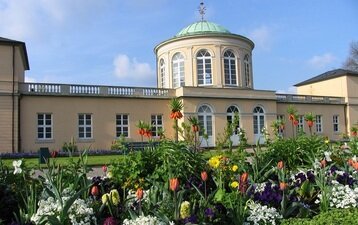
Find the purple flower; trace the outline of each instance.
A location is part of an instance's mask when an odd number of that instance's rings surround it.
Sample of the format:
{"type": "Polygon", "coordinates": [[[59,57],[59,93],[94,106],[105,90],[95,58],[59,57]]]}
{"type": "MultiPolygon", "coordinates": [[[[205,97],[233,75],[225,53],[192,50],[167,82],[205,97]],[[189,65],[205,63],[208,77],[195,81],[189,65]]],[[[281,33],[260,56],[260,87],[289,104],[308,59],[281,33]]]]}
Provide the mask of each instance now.
{"type": "Polygon", "coordinates": [[[196,216],[197,215],[191,215],[191,216],[186,218],[183,220],[184,224],[191,223],[196,224],[198,220],[196,216]]]}
{"type": "Polygon", "coordinates": [[[205,216],[210,218],[210,219],[214,217],[215,215],[214,211],[212,210],[214,209],[208,208],[206,209],[205,210],[205,216]]]}
{"type": "Polygon", "coordinates": [[[117,222],[115,218],[113,217],[107,217],[104,222],[103,225],[117,225],[117,222]]]}

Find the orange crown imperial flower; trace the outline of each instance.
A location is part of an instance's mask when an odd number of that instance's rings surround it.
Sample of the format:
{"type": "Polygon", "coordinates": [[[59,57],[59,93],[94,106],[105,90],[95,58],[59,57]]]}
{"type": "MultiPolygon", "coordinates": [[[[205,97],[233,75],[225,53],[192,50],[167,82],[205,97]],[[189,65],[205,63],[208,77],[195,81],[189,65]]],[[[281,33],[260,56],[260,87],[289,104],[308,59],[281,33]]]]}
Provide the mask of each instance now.
{"type": "Polygon", "coordinates": [[[170,190],[175,191],[177,191],[179,188],[179,182],[178,178],[171,178],[170,181],[170,190]]]}

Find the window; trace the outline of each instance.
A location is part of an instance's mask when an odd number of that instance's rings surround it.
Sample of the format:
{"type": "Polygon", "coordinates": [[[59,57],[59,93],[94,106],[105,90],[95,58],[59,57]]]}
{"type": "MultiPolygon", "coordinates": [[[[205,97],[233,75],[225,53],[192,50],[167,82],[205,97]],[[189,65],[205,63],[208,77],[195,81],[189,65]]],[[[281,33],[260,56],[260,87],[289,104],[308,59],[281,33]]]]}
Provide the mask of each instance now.
{"type": "Polygon", "coordinates": [[[237,85],[236,74],[236,63],[235,56],[232,51],[226,51],[224,54],[224,65],[225,83],[227,85],[237,85]]]}
{"type": "Polygon", "coordinates": [[[251,75],[250,66],[249,56],[247,53],[244,58],[244,75],[245,87],[249,87],[251,86],[251,82],[250,73],[251,75]]]}
{"type": "Polygon", "coordinates": [[[304,131],[304,122],[305,120],[303,115],[299,115],[298,118],[297,131],[304,131]]]}
{"type": "Polygon", "coordinates": [[[161,133],[163,130],[163,124],[162,115],[152,115],[151,118],[151,128],[152,136],[157,137],[159,137],[161,133]]]}
{"type": "Polygon", "coordinates": [[[92,114],[79,114],[78,117],[79,138],[82,139],[88,139],[92,138],[92,114]]]}
{"type": "Polygon", "coordinates": [[[165,64],[163,59],[161,59],[160,62],[160,74],[161,84],[161,88],[165,88],[165,77],[166,79],[165,74],[165,64]]]}
{"type": "Polygon", "coordinates": [[[173,66],[172,64],[173,84],[173,86],[174,88],[182,86],[185,86],[184,77],[184,58],[182,54],[178,53],[176,53],[173,57],[172,62],[173,66]]]}
{"type": "Polygon", "coordinates": [[[339,115],[333,115],[333,130],[335,133],[339,132],[339,115]]]}
{"type": "Polygon", "coordinates": [[[116,115],[116,137],[120,137],[121,135],[125,137],[129,137],[129,132],[128,123],[129,125],[128,115],[126,114],[120,114],[116,115]]]}
{"type": "Polygon", "coordinates": [[[265,122],[264,111],[262,107],[258,106],[254,108],[253,113],[253,122],[254,134],[257,135],[261,135],[261,132],[264,127],[265,122]]]}
{"type": "Polygon", "coordinates": [[[197,57],[197,69],[198,81],[198,85],[211,85],[212,83],[211,61],[211,57],[210,53],[206,50],[202,50],[198,52],[197,57]]]}
{"type": "MultiPolygon", "coordinates": [[[[227,122],[231,124],[231,122],[232,124],[235,118],[235,116],[239,117],[239,109],[235,106],[230,106],[227,110],[227,122]]],[[[238,117],[237,120],[238,118],[237,123],[237,125],[234,130],[234,134],[238,134],[240,127],[240,121],[238,117]]]]}
{"type": "Polygon", "coordinates": [[[316,115],[316,122],[315,120],[316,124],[316,132],[318,133],[322,133],[323,130],[322,125],[322,116],[320,115],[316,115]]]}
{"type": "Polygon", "coordinates": [[[48,114],[46,113],[44,114],[38,114],[37,117],[37,124],[38,122],[37,131],[37,138],[40,139],[44,140],[45,139],[52,139],[53,135],[52,134],[52,114],[48,114]]]}
{"type": "Polygon", "coordinates": [[[203,105],[199,107],[198,111],[198,115],[199,125],[201,129],[199,131],[199,136],[203,136],[205,131],[205,133],[209,136],[212,136],[212,111],[210,107],[206,105],[203,105]]]}

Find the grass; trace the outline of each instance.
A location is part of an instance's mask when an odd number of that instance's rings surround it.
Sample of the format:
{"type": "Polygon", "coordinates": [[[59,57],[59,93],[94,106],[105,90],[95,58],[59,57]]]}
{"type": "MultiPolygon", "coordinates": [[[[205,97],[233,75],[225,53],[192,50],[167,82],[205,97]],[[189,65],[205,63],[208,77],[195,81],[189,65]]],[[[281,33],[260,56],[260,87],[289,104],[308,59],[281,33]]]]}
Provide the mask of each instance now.
{"type": "MultiPolygon", "coordinates": [[[[124,158],[124,156],[122,155],[105,155],[101,156],[88,156],[87,160],[88,160],[87,166],[98,166],[107,165],[114,161],[120,160],[124,158]]],[[[39,158],[24,158],[26,159],[22,159],[26,166],[26,167],[31,168],[38,168],[39,166],[44,167],[46,167],[46,164],[40,164],[39,162],[39,158]]],[[[73,157],[64,157],[52,158],[48,159],[51,161],[55,161],[57,165],[58,164],[63,165],[65,166],[71,162],[71,160],[78,160],[79,156],[75,156],[73,157]]],[[[18,159],[1,159],[5,166],[12,167],[12,162],[18,159]]]]}

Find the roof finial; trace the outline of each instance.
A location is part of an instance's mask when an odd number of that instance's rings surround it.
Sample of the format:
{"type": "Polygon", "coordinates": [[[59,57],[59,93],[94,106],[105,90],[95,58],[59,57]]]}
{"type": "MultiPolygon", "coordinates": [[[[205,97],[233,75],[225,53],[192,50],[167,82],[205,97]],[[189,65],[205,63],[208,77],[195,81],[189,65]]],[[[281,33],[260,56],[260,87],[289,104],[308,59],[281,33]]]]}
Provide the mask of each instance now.
{"type": "Polygon", "coordinates": [[[206,7],[204,6],[204,2],[201,2],[199,8],[199,12],[201,16],[201,21],[204,21],[204,18],[206,7]]]}

